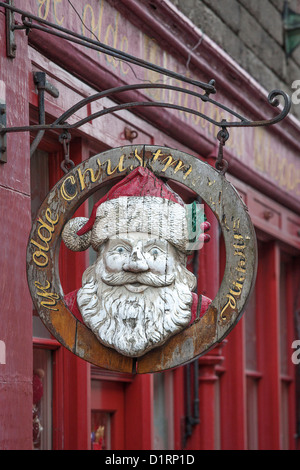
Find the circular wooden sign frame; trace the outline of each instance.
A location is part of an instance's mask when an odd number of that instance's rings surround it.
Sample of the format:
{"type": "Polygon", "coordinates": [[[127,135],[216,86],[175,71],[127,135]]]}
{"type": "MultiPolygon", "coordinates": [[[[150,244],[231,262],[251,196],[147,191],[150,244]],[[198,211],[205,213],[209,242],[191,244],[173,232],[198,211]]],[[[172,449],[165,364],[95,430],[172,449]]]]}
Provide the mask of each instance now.
{"type": "Polygon", "coordinates": [[[255,231],[245,205],[235,189],[222,174],[206,163],[193,156],[171,148],[143,145],[132,145],[109,150],[94,156],[78,165],[61,179],[49,193],[40,208],[30,234],[27,249],[27,275],[30,292],[35,306],[42,321],[54,337],[65,347],[78,356],[89,362],[106,369],[128,373],[149,373],[162,371],[182,365],[204,354],[225,338],[240,319],[255,283],[257,264],[257,249],[255,231]],[[226,263],[223,279],[216,296],[204,316],[182,331],[169,339],[165,344],[152,350],[140,358],[129,358],[101,344],[89,328],[75,318],[64,302],[64,293],[59,278],[58,259],[62,230],[79,206],[94,192],[104,185],[128,174],[134,168],[142,165],[148,167],[158,176],[179,182],[198,194],[209,206],[219,222],[224,238],[226,253],[226,263]]]}

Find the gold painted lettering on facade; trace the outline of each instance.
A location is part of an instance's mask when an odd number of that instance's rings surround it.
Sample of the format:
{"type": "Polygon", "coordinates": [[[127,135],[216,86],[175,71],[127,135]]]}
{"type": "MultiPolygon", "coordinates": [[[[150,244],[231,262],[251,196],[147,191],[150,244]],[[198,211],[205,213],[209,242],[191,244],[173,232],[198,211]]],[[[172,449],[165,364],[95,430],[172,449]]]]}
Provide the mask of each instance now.
{"type": "Polygon", "coordinates": [[[291,191],[295,191],[298,196],[300,193],[300,168],[297,167],[295,163],[291,161],[287,158],[286,154],[275,148],[271,141],[270,137],[262,129],[258,128],[259,129],[254,129],[255,137],[253,140],[254,146],[254,168],[274,180],[279,186],[291,191]]]}
{"type": "Polygon", "coordinates": [[[63,9],[64,5],[64,4],[63,0],[38,0],[38,16],[43,19],[47,20],[50,12],[52,11],[56,22],[60,27],[63,24],[64,20],[64,16],[61,11],[63,9]]]}
{"type": "MultiPolygon", "coordinates": [[[[158,41],[142,33],[136,28],[111,5],[103,0],[93,0],[82,4],[78,12],[79,17],[75,25],[76,31],[89,38],[96,39],[105,44],[122,52],[136,51],[136,55],[153,64],[189,77],[190,71],[183,68],[178,58],[166,51],[158,41]],[[130,25],[132,34],[128,34],[128,25],[130,25]]],[[[286,150],[280,147],[280,142],[265,130],[260,127],[254,129],[250,135],[249,142],[245,132],[233,133],[226,146],[233,156],[286,191],[297,196],[300,192],[300,170],[298,162],[286,150]],[[251,152],[247,151],[251,142],[251,152]]],[[[230,121],[231,117],[223,109],[213,106],[201,99],[196,100],[192,95],[168,89],[157,89],[143,90],[150,99],[185,107],[198,113],[204,114],[212,120],[219,122],[223,119],[230,121]]],[[[74,23],[69,3],[62,0],[35,0],[37,15],[44,20],[54,21],[57,25],[67,27],[74,23]]],[[[214,124],[196,114],[182,110],[173,109],[171,112],[183,122],[197,129],[199,125],[208,139],[215,139],[218,130],[214,124]]],[[[144,69],[141,79],[154,83],[168,84],[179,87],[187,91],[198,91],[196,87],[183,81],[160,74],[152,70],[144,69]]],[[[134,67],[124,61],[103,53],[95,52],[102,64],[123,75],[137,76],[134,67]]],[[[240,108],[234,111],[241,112],[240,108]]]]}

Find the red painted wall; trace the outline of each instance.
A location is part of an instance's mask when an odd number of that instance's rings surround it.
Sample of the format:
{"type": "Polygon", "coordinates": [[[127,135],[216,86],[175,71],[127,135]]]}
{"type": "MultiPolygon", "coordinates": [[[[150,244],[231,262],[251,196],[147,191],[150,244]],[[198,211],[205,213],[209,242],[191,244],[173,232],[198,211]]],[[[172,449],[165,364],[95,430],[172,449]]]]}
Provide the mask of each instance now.
{"type": "MultiPolygon", "coordinates": [[[[6,350],[6,364],[0,364],[0,449],[30,449],[32,445],[32,304],[27,285],[26,274],[26,252],[27,238],[31,225],[31,221],[29,135],[8,135],[7,142],[7,163],[0,164],[0,236],[1,240],[0,261],[0,340],[5,342],[6,350]]],[[[5,81],[6,87],[7,125],[27,123],[29,116],[27,78],[28,72],[27,45],[20,36],[16,38],[19,52],[18,61],[6,59],[5,18],[2,7],[0,13],[0,80],[5,81]]]]}

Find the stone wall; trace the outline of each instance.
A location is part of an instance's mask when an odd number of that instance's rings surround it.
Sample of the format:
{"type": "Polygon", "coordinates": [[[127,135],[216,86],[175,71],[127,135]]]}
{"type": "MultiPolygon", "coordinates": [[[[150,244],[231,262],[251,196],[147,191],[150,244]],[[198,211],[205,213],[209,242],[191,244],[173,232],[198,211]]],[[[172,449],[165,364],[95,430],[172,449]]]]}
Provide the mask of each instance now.
{"type": "MultiPolygon", "coordinates": [[[[284,47],[283,19],[284,0],[170,0],[183,13],[200,29],[223,49],[243,68],[268,91],[279,88],[285,91],[291,96],[295,89],[291,86],[295,80],[300,80],[300,45],[287,60],[284,47]]],[[[289,0],[289,7],[300,15],[300,2],[296,0],[289,0]]],[[[300,104],[293,103],[292,111],[300,120],[300,104]]]]}

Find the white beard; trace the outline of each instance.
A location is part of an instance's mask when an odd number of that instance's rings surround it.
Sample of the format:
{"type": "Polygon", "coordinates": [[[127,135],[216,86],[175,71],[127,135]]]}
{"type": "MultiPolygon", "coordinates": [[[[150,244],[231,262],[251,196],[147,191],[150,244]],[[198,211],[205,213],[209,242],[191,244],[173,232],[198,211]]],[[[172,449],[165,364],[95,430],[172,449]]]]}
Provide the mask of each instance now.
{"type": "Polygon", "coordinates": [[[83,286],[77,294],[77,300],[84,322],[93,332],[101,343],[116,350],[123,355],[131,357],[139,357],[152,349],[165,343],[168,338],[180,331],[189,324],[191,317],[191,311],[192,299],[191,288],[194,284],[194,276],[184,267],[178,263],[176,275],[159,277],[149,273],[138,275],[131,273],[123,273],[111,276],[106,272],[103,263],[101,259],[85,271],[83,278],[83,286]],[[128,291],[124,284],[136,282],[139,278],[140,283],[150,285],[143,293],[133,293],[128,291]]]}

